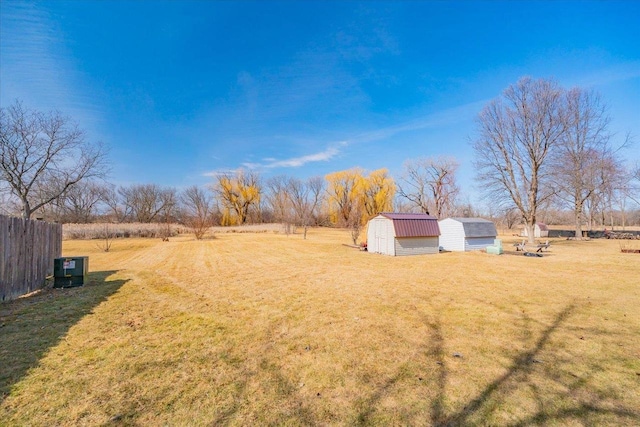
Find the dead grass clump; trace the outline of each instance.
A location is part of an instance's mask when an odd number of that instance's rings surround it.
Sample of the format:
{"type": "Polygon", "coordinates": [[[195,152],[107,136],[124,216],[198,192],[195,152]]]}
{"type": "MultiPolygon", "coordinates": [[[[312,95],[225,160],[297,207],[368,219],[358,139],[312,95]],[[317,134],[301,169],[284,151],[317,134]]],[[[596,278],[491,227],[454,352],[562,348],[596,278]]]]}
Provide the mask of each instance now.
{"type": "MultiPolygon", "coordinates": [[[[109,230],[113,238],[157,238],[164,237],[168,234],[172,237],[190,232],[190,230],[181,224],[170,224],[168,228],[166,224],[152,223],[118,223],[116,224],[109,224],[109,230]]],[[[105,223],[94,223],[90,224],[63,224],[63,240],[70,240],[103,239],[105,223]]]]}
{"type": "Polygon", "coordinates": [[[270,223],[268,224],[251,224],[239,226],[221,226],[211,227],[210,233],[215,233],[219,234],[226,233],[253,233],[251,234],[260,233],[285,233],[285,225],[278,223],[270,223]]]}
{"type": "MultiPolygon", "coordinates": [[[[168,228],[166,224],[156,223],[118,223],[116,224],[108,224],[110,234],[114,239],[123,238],[165,238],[192,233],[191,229],[181,224],[170,224],[168,228]]],[[[94,223],[92,224],[63,224],[63,240],[76,240],[103,239],[105,223],[94,223]]],[[[285,227],[283,224],[277,224],[254,224],[238,226],[220,226],[212,227],[208,230],[208,234],[234,233],[284,233],[285,227]]]]}

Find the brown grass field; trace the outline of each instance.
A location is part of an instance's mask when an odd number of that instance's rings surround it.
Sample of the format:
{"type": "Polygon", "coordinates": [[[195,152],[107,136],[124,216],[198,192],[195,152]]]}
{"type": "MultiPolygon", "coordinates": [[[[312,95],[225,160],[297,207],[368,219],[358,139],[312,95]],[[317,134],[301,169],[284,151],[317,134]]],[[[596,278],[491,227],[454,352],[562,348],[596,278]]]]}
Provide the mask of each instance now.
{"type": "MultiPolygon", "coordinates": [[[[640,425],[640,254],[620,254],[620,242],[605,240],[576,241],[556,240],[543,258],[530,258],[515,254],[455,253],[396,258],[370,254],[341,245],[350,241],[347,230],[313,229],[305,242],[300,235],[262,234],[220,234],[214,239],[197,241],[186,234],[163,243],[158,239],[116,239],[109,253],[100,252],[95,241],[64,241],[64,255],[90,255],[90,282],[81,288],[53,289],[0,306],[0,425],[138,425],[142,426],[239,425],[481,425],[510,426],[545,425],[640,425]]],[[[518,237],[505,236],[505,247],[509,252],[518,237]]]]}

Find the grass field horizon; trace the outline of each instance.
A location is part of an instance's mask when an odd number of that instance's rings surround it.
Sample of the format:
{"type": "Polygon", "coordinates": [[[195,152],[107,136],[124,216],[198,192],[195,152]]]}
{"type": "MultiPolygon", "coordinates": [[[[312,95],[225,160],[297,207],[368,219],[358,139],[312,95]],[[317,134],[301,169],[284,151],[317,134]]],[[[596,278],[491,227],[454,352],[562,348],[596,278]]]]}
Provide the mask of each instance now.
{"type": "MultiPolygon", "coordinates": [[[[231,233],[200,241],[186,234],[162,243],[159,239],[117,239],[106,254],[91,240],[65,240],[63,255],[89,255],[90,282],[82,288],[50,290],[0,306],[0,425],[543,425],[638,425],[640,421],[640,254],[620,254],[620,240],[573,241],[553,239],[551,249],[542,259],[510,254],[494,256],[479,252],[397,257],[369,254],[341,245],[350,242],[347,230],[311,229],[307,241],[299,235],[231,233]]],[[[507,251],[520,237],[502,235],[507,251]]]]}

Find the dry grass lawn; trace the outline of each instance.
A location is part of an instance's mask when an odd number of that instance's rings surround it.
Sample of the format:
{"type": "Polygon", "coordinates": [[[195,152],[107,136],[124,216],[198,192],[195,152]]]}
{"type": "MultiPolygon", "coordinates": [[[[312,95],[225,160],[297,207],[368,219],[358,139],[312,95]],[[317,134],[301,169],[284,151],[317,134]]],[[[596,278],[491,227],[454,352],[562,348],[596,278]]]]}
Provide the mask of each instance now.
{"type": "MultiPolygon", "coordinates": [[[[501,425],[640,425],[640,254],[620,254],[619,241],[552,241],[552,248],[543,258],[477,253],[455,253],[397,258],[365,253],[340,245],[350,241],[347,231],[315,229],[305,242],[300,235],[258,234],[225,234],[202,242],[185,235],[165,243],[157,239],[115,240],[110,253],[99,252],[94,241],[65,241],[64,255],[90,255],[91,282],[81,288],[52,290],[0,306],[0,425],[501,425]]],[[[505,237],[505,248],[509,249],[517,237],[505,237]]]]}

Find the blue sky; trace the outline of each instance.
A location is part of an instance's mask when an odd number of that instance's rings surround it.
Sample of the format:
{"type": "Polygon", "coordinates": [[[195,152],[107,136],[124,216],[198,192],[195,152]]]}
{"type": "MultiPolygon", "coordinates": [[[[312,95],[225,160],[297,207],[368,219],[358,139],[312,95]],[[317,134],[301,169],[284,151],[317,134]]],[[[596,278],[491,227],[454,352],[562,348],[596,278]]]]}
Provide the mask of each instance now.
{"type": "Polygon", "coordinates": [[[265,177],[282,173],[303,178],[358,166],[368,170],[386,167],[397,177],[405,160],[425,156],[451,155],[460,161],[460,181],[467,198],[477,200],[469,141],[474,135],[474,119],[483,106],[524,75],[555,79],[565,87],[579,85],[597,90],[609,106],[616,143],[631,131],[637,144],[623,153],[632,163],[640,158],[640,1],[557,2],[545,1],[474,2],[450,1],[369,2],[104,1],[56,1],[44,2],[1,0],[0,7],[0,104],[5,107],[18,97],[30,108],[59,110],[74,118],[92,139],[108,144],[114,169],[109,180],[117,184],[150,183],[179,187],[209,184],[215,172],[243,167],[258,169],[265,177]]]}

